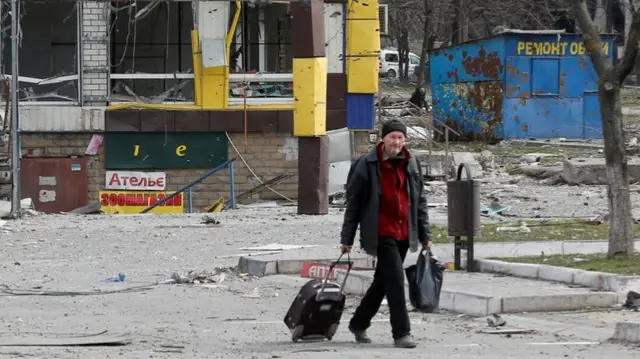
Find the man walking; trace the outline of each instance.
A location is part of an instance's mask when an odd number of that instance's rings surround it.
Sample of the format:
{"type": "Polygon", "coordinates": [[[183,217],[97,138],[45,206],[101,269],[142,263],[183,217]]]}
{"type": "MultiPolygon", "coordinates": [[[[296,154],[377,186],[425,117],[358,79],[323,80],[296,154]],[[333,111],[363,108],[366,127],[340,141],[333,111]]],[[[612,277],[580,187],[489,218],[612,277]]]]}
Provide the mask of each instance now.
{"type": "Polygon", "coordinates": [[[392,331],[395,346],[401,348],[415,348],[416,344],[411,337],[411,331],[404,291],[404,275],[403,263],[409,248],[413,252],[417,251],[419,242],[423,248],[429,248],[431,244],[426,199],[423,187],[422,173],[419,162],[405,147],[406,135],[406,126],[398,120],[390,120],[383,125],[381,131],[382,142],[368,153],[363,155],[352,164],[348,176],[346,190],[347,203],[341,235],[341,249],[343,253],[351,251],[358,225],[360,226],[361,247],[370,255],[378,257],[373,282],[361,302],[350,322],[349,328],[358,343],[371,343],[371,339],[367,336],[366,332],[386,295],[389,306],[392,331]]]}

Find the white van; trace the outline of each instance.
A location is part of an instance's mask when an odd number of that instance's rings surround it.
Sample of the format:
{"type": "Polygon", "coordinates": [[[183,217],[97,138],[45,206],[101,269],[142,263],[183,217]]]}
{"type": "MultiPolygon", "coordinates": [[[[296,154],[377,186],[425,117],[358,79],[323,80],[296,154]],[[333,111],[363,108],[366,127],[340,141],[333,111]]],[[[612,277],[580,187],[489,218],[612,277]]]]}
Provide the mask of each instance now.
{"type": "MultiPolygon", "coordinates": [[[[398,78],[399,68],[399,54],[397,49],[381,49],[380,52],[380,57],[379,72],[381,76],[392,78],[398,78]]],[[[413,76],[415,72],[417,66],[419,66],[420,61],[420,57],[416,54],[409,52],[409,67],[408,72],[409,76],[413,76]]]]}

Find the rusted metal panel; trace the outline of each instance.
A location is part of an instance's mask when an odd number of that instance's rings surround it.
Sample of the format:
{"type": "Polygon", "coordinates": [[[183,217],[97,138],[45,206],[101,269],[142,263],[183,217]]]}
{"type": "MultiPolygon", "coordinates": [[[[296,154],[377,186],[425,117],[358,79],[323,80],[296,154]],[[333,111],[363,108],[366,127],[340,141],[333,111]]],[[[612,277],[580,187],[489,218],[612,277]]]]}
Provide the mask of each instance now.
{"type": "Polygon", "coordinates": [[[28,197],[32,198],[36,210],[46,213],[56,213],[69,211],[88,204],[88,190],[87,159],[83,158],[23,158],[21,162],[21,184],[23,197],[28,197]]]}
{"type": "Polygon", "coordinates": [[[504,39],[497,37],[480,41],[442,49],[433,50],[430,54],[430,58],[432,82],[437,84],[446,83],[457,83],[479,81],[498,81],[503,79],[504,39]]]}
{"type": "Polygon", "coordinates": [[[431,69],[433,106],[434,114],[437,119],[454,129],[462,135],[458,140],[484,140],[489,141],[500,138],[502,133],[502,117],[504,65],[503,61],[504,41],[500,38],[492,38],[485,41],[476,42],[434,51],[430,54],[431,69]]]}
{"type": "Polygon", "coordinates": [[[503,89],[500,81],[485,81],[483,82],[471,82],[442,84],[432,89],[435,109],[434,114],[441,121],[462,135],[459,140],[476,140],[491,141],[500,138],[502,131],[503,89]]]}
{"type": "MultiPolygon", "coordinates": [[[[455,46],[431,51],[430,55],[434,117],[462,133],[463,139],[482,139],[487,141],[514,138],[548,138],[555,137],[578,138],[601,138],[601,116],[596,94],[598,79],[580,36],[575,34],[562,34],[510,32],[500,35],[455,46]]],[[[615,35],[602,35],[603,47],[611,60],[613,59],[615,35]]]]}

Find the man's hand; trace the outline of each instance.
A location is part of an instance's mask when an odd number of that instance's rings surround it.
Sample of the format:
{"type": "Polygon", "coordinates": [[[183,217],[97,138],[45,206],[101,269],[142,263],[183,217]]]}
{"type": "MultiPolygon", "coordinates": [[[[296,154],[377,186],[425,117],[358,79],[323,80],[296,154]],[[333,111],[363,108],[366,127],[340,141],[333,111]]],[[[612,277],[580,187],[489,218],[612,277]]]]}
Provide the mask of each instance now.
{"type": "Polygon", "coordinates": [[[352,248],[352,246],[342,244],[340,248],[341,249],[341,253],[350,253],[352,248]]]}

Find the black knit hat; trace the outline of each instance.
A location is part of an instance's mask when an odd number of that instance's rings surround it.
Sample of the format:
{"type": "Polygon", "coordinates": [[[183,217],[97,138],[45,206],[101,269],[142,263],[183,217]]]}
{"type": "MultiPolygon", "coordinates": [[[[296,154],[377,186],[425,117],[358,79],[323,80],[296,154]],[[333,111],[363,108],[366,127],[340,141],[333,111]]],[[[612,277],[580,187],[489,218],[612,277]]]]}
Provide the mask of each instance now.
{"type": "Polygon", "coordinates": [[[393,119],[388,121],[383,124],[381,131],[381,138],[383,138],[388,134],[395,131],[399,131],[401,132],[406,136],[407,129],[405,124],[404,124],[398,120],[393,119]]]}

